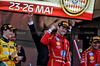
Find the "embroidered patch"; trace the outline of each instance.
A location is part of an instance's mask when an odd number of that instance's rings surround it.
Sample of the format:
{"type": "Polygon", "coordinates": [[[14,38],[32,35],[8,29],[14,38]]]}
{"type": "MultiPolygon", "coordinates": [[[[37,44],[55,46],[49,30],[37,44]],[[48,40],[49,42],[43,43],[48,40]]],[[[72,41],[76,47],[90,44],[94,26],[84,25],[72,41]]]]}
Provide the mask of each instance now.
{"type": "Polygon", "coordinates": [[[91,56],[93,56],[93,53],[91,52],[88,54],[91,56]]]}
{"type": "Polygon", "coordinates": [[[99,65],[97,64],[95,64],[95,66],[99,65]]]}
{"type": "Polygon", "coordinates": [[[62,50],[61,52],[61,56],[65,57],[65,50],[62,50]]]}
{"type": "Polygon", "coordinates": [[[62,47],[60,46],[56,46],[57,49],[60,49],[62,47]]]}
{"type": "Polygon", "coordinates": [[[56,42],[57,45],[60,45],[60,42],[56,42]]]}
{"type": "Polygon", "coordinates": [[[95,58],[92,56],[91,55],[90,60],[93,60],[95,58]]]}
{"type": "Polygon", "coordinates": [[[14,49],[14,47],[12,46],[9,47],[12,49],[14,49]]]}
{"type": "Polygon", "coordinates": [[[90,63],[93,63],[94,61],[95,60],[91,60],[90,63]]]}
{"type": "Polygon", "coordinates": [[[3,45],[3,47],[7,47],[7,45],[3,45]]]}
{"type": "Polygon", "coordinates": [[[56,39],[57,41],[61,41],[60,40],[57,36],[56,39]]]}
{"type": "Polygon", "coordinates": [[[9,54],[9,52],[3,52],[3,54],[9,54]]]}

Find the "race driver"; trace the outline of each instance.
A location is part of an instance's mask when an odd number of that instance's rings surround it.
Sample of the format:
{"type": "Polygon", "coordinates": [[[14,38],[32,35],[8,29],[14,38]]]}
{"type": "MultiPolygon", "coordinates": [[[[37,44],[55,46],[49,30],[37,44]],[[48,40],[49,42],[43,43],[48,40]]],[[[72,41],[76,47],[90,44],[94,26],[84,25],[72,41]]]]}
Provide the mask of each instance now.
{"type": "Polygon", "coordinates": [[[90,44],[91,46],[89,48],[82,52],[81,65],[82,66],[100,66],[100,53],[99,49],[100,43],[100,37],[98,36],[93,36],[95,37],[91,37],[90,40],[90,44]]]}
{"type": "Polygon", "coordinates": [[[1,28],[1,33],[2,37],[0,37],[0,66],[15,66],[15,63],[19,63],[17,62],[23,59],[22,58],[21,56],[17,56],[16,45],[15,43],[9,40],[13,34],[13,31],[17,29],[15,28],[14,28],[9,24],[4,24],[1,28]]]}
{"type": "Polygon", "coordinates": [[[55,28],[55,26],[51,26],[51,27],[44,35],[41,39],[41,43],[45,45],[49,45],[49,60],[47,66],[70,66],[71,62],[69,54],[69,42],[66,38],[65,36],[64,36],[67,31],[67,30],[69,27],[68,23],[65,21],[61,21],[59,24],[58,22],[57,31],[55,34],[51,34],[52,30],[56,29],[55,28]]]}

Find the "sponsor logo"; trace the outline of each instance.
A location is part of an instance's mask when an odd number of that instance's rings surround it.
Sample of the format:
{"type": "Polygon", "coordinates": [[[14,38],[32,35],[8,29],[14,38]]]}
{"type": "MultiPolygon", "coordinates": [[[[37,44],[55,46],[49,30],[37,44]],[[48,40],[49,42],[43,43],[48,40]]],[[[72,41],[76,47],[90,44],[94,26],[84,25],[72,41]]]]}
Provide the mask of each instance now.
{"type": "Polygon", "coordinates": [[[56,39],[57,41],[61,41],[60,40],[57,36],[56,39]]]}
{"type": "Polygon", "coordinates": [[[12,49],[14,49],[14,47],[12,46],[9,47],[12,49]]]}
{"type": "Polygon", "coordinates": [[[7,45],[3,45],[3,47],[9,47],[7,45]]]}
{"type": "Polygon", "coordinates": [[[60,42],[56,42],[57,45],[60,45],[60,42]]]}
{"type": "Polygon", "coordinates": [[[65,52],[67,51],[63,50],[61,52],[61,56],[65,57],[65,52]]]}
{"type": "Polygon", "coordinates": [[[11,54],[9,55],[13,54],[8,52],[3,52],[3,54],[11,54]]]}
{"type": "Polygon", "coordinates": [[[72,16],[78,16],[85,12],[88,7],[89,3],[90,0],[61,0],[61,6],[63,10],[67,15],[72,16]]]}
{"type": "Polygon", "coordinates": [[[98,66],[98,64],[95,64],[95,66],[98,66]]]}
{"type": "Polygon", "coordinates": [[[9,52],[3,52],[3,54],[9,54],[9,52]]]}
{"type": "Polygon", "coordinates": [[[60,46],[56,46],[57,49],[60,49],[62,47],[60,46]]]}
{"type": "Polygon", "coordinates": [[[92,56],[91,55],[90,60],[93,60],[95,58],[92,56]]]}
{"type": "Polygon", "coordinates": [[[89,62],[92,63],[95,61],[93,60],[91,61],[89,62]]]}
{"type": "Polygon", "coordinates": [[[88,54],[91,56],[93,56],[93,53],[91,52],[88,54]]]}

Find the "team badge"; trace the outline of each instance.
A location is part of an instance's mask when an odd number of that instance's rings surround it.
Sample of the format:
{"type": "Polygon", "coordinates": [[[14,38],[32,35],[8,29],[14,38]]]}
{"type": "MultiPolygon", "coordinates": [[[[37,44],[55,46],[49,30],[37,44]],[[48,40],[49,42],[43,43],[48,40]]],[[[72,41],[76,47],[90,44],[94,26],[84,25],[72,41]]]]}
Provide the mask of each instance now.
{"type": "Polygon", "coordinates": [[[91,55],[90,60],[93,60],[95,58],[92,56],[91,55]]]}
{"type": "Polygon", "coordinates": [[[91,56],[93,56],[93,53],[91,52],[88,54],[91,56]]]}
{"type": "Polygon", "coordinates": [[[82,14],[83,12],[84,14],[84,10],[85,12],[89,4],[89,0],[61,0],[61,6],[63,10],[67,15],[72,16],[78,16],[82,14]]]}
{"type": "Polygon", "coordinates": [[[57,36],[56,39],[57,41],[61,41],[60,40],[57,36]]]}
{"type": "Polygon", "coordinates": [[[4,29],[7,29],[7,27],[4,27],[4,29]]]}
{"type": "Polygon", "coordinates": [[[61,56],[65,57],[65,50],[62,50],[61,52],[61,56]]]}
{"type": "Polygon", "coordinates": [[[60,42],[56,42],[57,45],[60,45],[60,42]]]}

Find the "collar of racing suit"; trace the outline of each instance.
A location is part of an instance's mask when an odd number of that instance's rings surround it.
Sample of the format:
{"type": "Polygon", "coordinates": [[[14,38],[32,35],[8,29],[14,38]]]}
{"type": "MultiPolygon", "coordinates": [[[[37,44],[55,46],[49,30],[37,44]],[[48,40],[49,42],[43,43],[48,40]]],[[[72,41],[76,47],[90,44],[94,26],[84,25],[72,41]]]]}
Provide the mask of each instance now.
{"type": "Polygon", "coordinates": [[[56,36],[60,38],[67,38],[67,37],[59,35],[58,33],[55,33],[56,36]]]}
{"type": "Polygon", "coordinates": [[[92,52],[95,54],[96,58],[96,62],[97,64],[100,63],[100,60],[98,59],[100,55],[98,54],[100,53],[99,49],[96,49],[96,50],[91,47],[92,48],[92,52]]]}
{"type": "Polygon", "coordinates": [[[9,41],[9,40],[3,37],[0,37],[2,40],[8,43],[9,41]]]}
{"type": "Polygon", "coordinates": [[[100,50],[99,49],[95,49],[97,50],[93,49],[90,45],[90,48],[92,52],[96,52],[100,50]]]}

